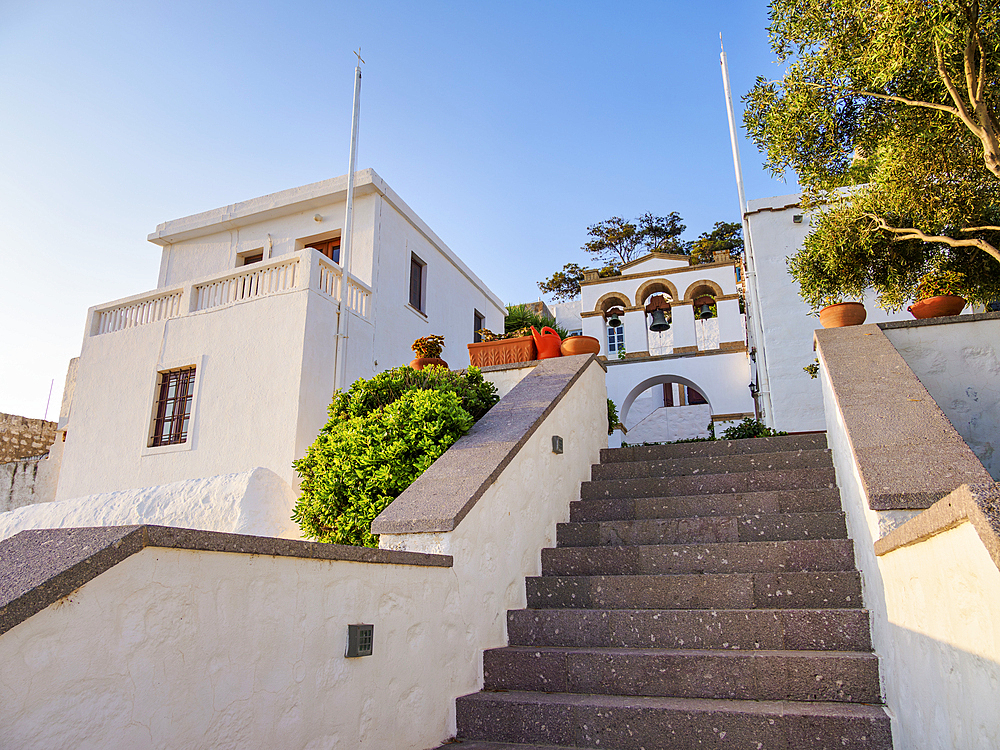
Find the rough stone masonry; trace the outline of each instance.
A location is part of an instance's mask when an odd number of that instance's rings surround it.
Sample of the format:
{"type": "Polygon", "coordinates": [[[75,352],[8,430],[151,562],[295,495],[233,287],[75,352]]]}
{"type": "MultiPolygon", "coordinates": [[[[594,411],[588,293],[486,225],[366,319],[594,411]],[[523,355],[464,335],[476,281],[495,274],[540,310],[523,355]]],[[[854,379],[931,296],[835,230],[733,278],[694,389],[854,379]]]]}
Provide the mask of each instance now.
{"type": "Polygon", "coordinates": [[[38,419],[33,419],[4,413],[0,413],[0,464],[46,454],[56,437],[57,423],[38,419]]]}

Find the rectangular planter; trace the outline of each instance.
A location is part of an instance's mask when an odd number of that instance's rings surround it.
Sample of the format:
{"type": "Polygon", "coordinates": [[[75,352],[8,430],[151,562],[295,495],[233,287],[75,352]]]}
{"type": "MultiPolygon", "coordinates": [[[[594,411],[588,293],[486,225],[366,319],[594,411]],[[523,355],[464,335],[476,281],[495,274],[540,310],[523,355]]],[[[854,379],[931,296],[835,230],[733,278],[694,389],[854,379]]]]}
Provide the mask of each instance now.
{"type": "Polygon", "coordinates": [[[468,344],[471,366],[484,367],[534,361],[538,355],[533,337],[526,336],[517,338],[468,344]]]}

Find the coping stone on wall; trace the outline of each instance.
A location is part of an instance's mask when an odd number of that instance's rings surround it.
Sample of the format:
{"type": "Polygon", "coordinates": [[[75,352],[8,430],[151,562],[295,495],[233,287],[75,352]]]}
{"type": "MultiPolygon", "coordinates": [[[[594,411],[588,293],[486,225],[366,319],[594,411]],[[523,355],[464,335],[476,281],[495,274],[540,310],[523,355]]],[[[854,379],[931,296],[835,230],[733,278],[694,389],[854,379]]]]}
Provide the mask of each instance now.
{"type": "Polygon", "coordinates": [[[152,525],[26,530],[0,543],[0,634],[4,633],[142,549],[152,547],[324,560],[440,567],[452,567],[452,556],[385,550],[152,525]]]}
{"type": "Polygon", "coordinates": [[[1000,320],[1000,312],[984,312],[986,313],[964,314],[952,316],[944,316],[932,318],[904,320],[882,322],[875,324],[882,330],[920,327],[947,324],[976,322],[983,320],[1000,320]]]}
{"type": "Polygon", "coordinates": [[[1000,568],[1000,483],[988,483],[976,485],[962,485],[926,510],[898,527],[876,542],[874,548],[877,555],[881,556],[900,548],[920,542],[952,528],[967,520],[972,524],[997,567],[1000,568]]]}
{"type": "Polygon", "coordinates": [[[372,522],[372,534],[390,534],[452,531],[500,475],[521,448],[591,363],[604,366],[595,356],[587,354],[544,359],[506,395],[464,436],[455,443],[372,522]]]}
{"type": "Polygon", "coordinates": [[[873,510],[926,509],[962,484],[985,484],[994,481],[877,324],[817,330],[814,334],[818,353],[829,376],[870,505],[873,510]]]}

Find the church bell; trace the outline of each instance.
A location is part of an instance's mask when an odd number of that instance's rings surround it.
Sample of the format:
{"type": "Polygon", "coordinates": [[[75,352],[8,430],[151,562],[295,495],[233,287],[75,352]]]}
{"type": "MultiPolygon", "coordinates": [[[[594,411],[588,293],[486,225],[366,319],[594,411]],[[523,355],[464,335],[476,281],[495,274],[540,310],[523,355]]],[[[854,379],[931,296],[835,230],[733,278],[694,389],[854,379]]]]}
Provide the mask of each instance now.
{"type": "Polygon", "coordinates": [[[713,317],[710,304],[704,304],[699,307],[699,317],[702,319],[709,319],[713,317]]]}
{"type": "Polygon", "coordinates": [[[652,321],[648,329],[654,332],[660,332],[669,330],[670,324],[666,317],[666,311],[659,309],[652,310],[652,321]]]}
{"type": "Polygon", "coordinates": [[[608,313],[607,324],[610,327],[617,327],[622,325],[622,323],[618,313],[614,309],[608,313]]]}

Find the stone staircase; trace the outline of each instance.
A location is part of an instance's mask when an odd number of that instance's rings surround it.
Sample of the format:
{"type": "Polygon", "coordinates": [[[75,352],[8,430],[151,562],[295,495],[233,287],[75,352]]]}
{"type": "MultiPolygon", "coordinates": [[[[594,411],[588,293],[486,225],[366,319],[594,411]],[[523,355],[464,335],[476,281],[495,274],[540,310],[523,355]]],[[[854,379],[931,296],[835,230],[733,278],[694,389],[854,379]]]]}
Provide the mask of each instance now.
{"type": "Polygon", "coordinates": [[[551,750],[568,747],[652,750],[660,748],[797,749],[891,748],[890,723],[881,705],[877,658],[871,651],[868,620],[824,434],[605,450],[571,509],[571,522],[558,525],[557,548],[542,550],[542,576],[526,579],[528,609],[508,612],[509,646],[484,652],[484,691],[457,699],[458,742],[445,747],[466,750],[551,750]]]}

